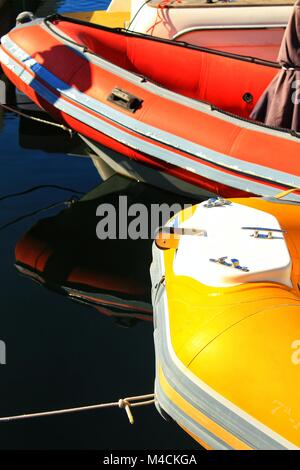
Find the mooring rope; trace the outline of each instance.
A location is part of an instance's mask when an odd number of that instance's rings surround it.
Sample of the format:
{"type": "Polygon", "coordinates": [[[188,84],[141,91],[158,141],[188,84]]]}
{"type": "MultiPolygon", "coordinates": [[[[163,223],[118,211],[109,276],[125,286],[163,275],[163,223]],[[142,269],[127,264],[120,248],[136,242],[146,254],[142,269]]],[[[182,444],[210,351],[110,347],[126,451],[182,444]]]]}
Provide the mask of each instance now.
{"type": "Polygon", "coordinates": [[[26,195],[41,189],[55,189],[63,191],[69,192],[80,195],[84,195],[85,193],[81,191],[67,187],[59,185],[53,184],[44,184],[36,186],[24,190],[19,192],[12,193],[0,196],[0,202],[13,198],[26,195]]]}
{"type": "Polygon", "coordinates": [[[68,203],[69,205],[70,201],[59,201],[42,208],[36,209],[35,210],[17,217],[17,218],[14,219],[7,222],[2,225],[0,225],[0,231],[1,231],[9,227],[30,217],[32,217],[39,214],[63,205],[68,203]]]}
{"type": "Polygon", "coordinates": [[[69,128],[61,124],[46,120],[33,116],[30,115],[22,112],[18,109],[2,103],[0,103],[0,106],[5,109],[18,115],[31,120],[44,124],[59,128],[67,132],[72,136],[73,135],[73,131],[69,128]]]}
{"type": "Polygon", "coordinates": [[[76,407],[56,410],[32,413],[28,414],[8,416],[6,417],[0,417],[0,422],[4,422],[22,420],[35,418],[40,417],[46,417],[87,411],[100,409],[117,407],[117,408],[125,410],[130,424],[134,424],[134,419],[131,410],[133,408],[151,405],[155,402],[154,398],[154,394],[147,394],[149,395],[144,395],[124,398],[114,402],[76,407]]]}

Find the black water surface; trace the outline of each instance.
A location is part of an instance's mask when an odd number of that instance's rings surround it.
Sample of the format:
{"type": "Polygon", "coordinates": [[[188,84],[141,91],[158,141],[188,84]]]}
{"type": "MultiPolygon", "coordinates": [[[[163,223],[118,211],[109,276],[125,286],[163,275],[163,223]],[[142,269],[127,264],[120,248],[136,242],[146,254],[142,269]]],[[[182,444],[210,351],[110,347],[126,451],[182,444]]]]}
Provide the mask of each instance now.
{"type": "MultiPolygon", "coordinates": [[[[151,322],[140,322],[132,328],[122,328],[95,309],[72,301],[68,298],[41,287],[29,278],[20,276],[15,268],[15,247],[22,238],[40,219],[58,214],[65,207],[61,205],[49,211],[25,219],[0,231],[0,339],[5,341],[7,350],[7,365],[0,365],[0,416],[75,406],[115,400],[121,397],[153,392],[154,378],[154,352],[151,322]]],[[[136,424],[130,427],[124,412],[117,410],[104,410],[80,414],[0,424],[0,449],[192,449],[197,447],[193,441],[173,423],[165,423],[154,407],[140,409],[135,412],[136,424]]],[[[2,113],[0,119],[0,196],[21,191],[34,186],[46,184],[65,186],[86,193],[101,183],[90,158],[71,157],[61,151],[74,153],[74,142],[66,142],[67,136],[54,137],[52,130],[38,128],[35,123],[20,123],[20,119],[11,113],[2,113]],[[47,149],[47,140],[52,154],[39,149],[47,149]]],[[[74,193],[48,187],[23,196],[0,200],[0,225],[47,206],[67,200],[74,193]]],[[[128,263],[128,271],[134,270],[134,263],[149,262],[150,255],[135,257],[133,252],[132,264],[128,263]]],[[[122,254],[117,249],[113,261],[114,265],[122,264],[122,254]]],[[[59,245],[59,234],[55,240],[59,245]]],[[[73,237],[78,236],[75,228],[73,237]]],[[[124,265],[120,271],[124,273],[124,265]]]]}

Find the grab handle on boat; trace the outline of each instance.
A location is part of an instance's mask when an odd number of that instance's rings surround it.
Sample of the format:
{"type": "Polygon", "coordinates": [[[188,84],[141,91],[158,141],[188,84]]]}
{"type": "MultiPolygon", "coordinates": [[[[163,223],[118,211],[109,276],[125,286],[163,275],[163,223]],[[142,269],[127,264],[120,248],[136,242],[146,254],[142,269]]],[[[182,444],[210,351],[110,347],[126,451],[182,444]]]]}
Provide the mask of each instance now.
{"type": "Polygon", "coordinates": [[[179,241],[182,236],[207,236],[207,232],[204,230],[191,228],[167,227],[160,227],[157,231],[155,238],[155,243],[157,247],[162,250],[172,249],[170,248],[177,249],[178,247],[179,241]]]}
{"type": "Polygon", "coordinates": [[[108,101],[117,105],[125,109],[130,112],[134,113],[136,110],[140,108],[143,101],[143,100],[119,88],[114,88],[110,94],[107,99],[108,101]]]}

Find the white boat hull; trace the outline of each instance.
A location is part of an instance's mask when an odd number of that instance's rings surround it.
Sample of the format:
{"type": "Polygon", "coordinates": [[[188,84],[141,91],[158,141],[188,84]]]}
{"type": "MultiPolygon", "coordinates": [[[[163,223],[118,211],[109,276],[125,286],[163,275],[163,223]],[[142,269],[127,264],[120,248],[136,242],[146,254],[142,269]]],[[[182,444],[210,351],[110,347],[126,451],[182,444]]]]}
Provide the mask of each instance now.
{"type": "Polygon", "coordinates": [[[81,135],[80,136],[90,149],[92,153],[90,155],[101,179],[106,180],[115,173],[153,186],[163,190],[189,197],[195,198],[200,200],[204,197],[211,197],[213,194],[198,187],[198,186],[190,184],[182,180],[142,164],[135,160],[129,158],[110,149],[108,149],[93,141],[81,135]]]}
{"type": "Polygon", "coordinates": [[[204,3],[200,6],[189,6],[185,8],[175,3],[169,8],[159,9],[149,4],[143,5],[145,0],[133,0],[131,8],[131,21],[129,29],[133,31],[178,41],[182,41],[204,47],[273,61],[277,60],[278,52],[287,23],[292,11],[292,5],[268,5],[267,2],[259,6],[253,6],[218,3],[213,5],[204,3]]]}

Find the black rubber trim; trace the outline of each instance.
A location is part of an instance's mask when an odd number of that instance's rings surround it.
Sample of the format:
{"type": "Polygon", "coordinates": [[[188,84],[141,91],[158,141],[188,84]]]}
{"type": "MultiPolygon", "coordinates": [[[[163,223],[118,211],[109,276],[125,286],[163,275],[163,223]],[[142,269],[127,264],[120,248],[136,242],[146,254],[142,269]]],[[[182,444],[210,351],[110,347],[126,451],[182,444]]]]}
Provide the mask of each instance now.
{"type": "MultiPolygon", "coordinates": [[[[146,40],[170,45],[174,47],[182,47],[224,57],[230,58],[260,65],[281,69],[281,65],[276,62],[269,61],[249,56],[243,56],[227,52],[210,49],[195,45],[182,41],[173,41],[166,39],[135,32],[129,31],[123,28],[113,28],[84,21],[63,16],[59,14],[55,14],[44,18],[44,23],[48,26],[47,22],[52,22],[56,20],[68,22],[84,26],[87,26],[94,29],[110,32],[128,37],[134,37],[146,40]]],[[[74,41],[68,41],[86,49],[90,53],[97,56],[93,51],[88,50],[85,46],[74,41]]],[[[62,35],[56,34],[66,40],[66,38],[62,35]]]]}
{"type": "MultiPolygon", "coordinates": [[[[57,33],[57,31],[53,31],[48,23],[57,20],[73,23],[90,27],[98,30],[102,30],[126,36],[127,37],[136,37],[151,41],[158,42],[174,46],[175,47],[183,47],[208,53],[237,60],[264,66],[272,67],[280,70],[281,68],[280,64],[273,62],[259,59],[252,57],[243,56],[205,48],[182,42],[172,41],[160,38],[149,36],[141,33],[129,32],[127,30],[120,28],[112,28],[94,24],[84,21],[66,17],[58,14],[54,14],[45,18],[44,23],[55,35],[70,43],[78,47],[82,47],[84,51],[96,57],[101,57],[100,55],[90,50],[84,45],[71,40],[67,38],[62,34],[57,33]]],[[[207,105],[209,105],[212,110],[250,124],[254,124],[265,129],[269,129],[290,135],[295,138],[300,139],[300,134],[293,130],[267,125],[261,122],[248,119],[221,109],[206,101],[198,99],[194,100],[207,105]]],[[[153,83],[163,89],[165,88],[160,84],[141,75],[134,72],[130,72],[134,75],[139,77],[145,82],[153,83]]]]}

